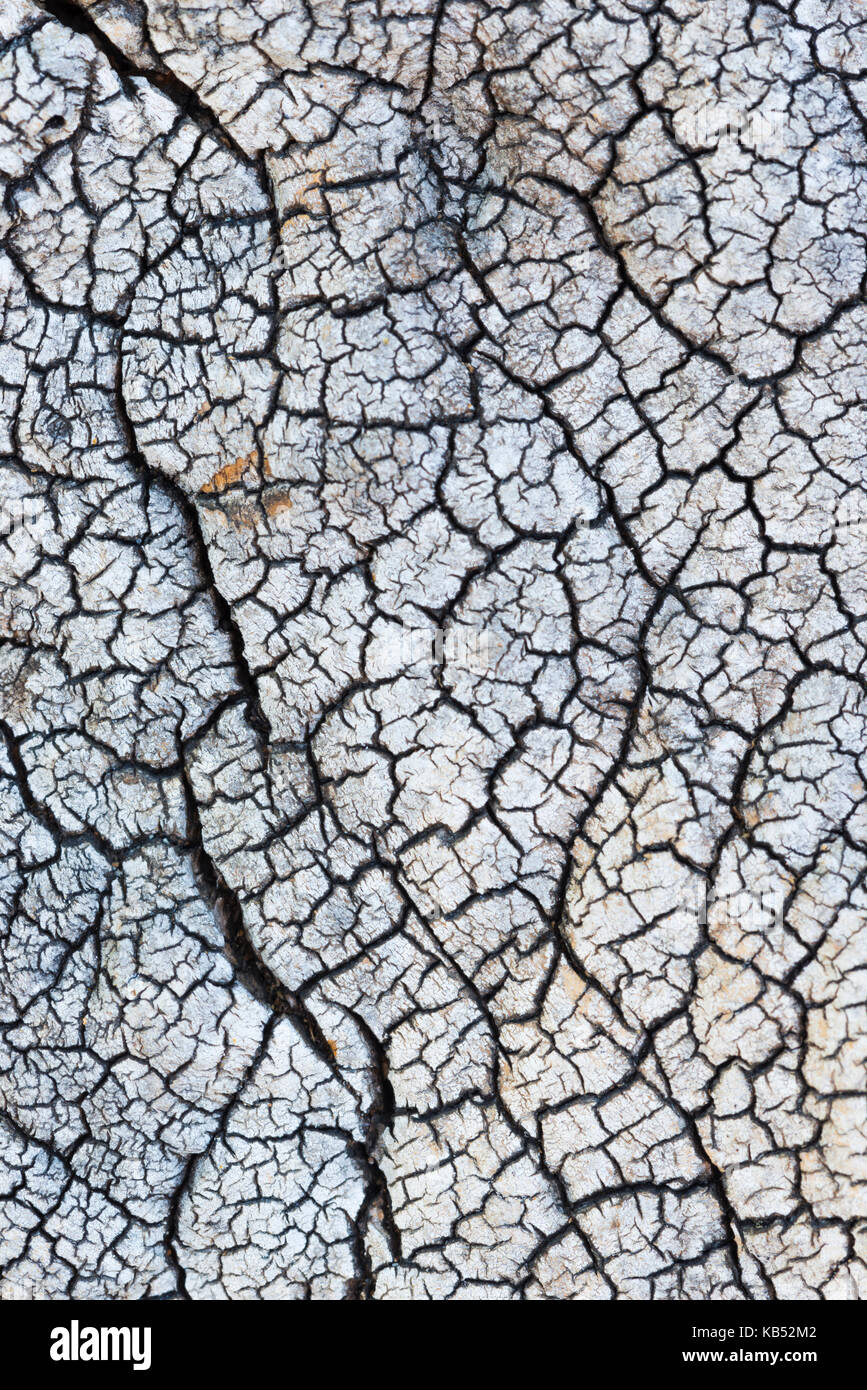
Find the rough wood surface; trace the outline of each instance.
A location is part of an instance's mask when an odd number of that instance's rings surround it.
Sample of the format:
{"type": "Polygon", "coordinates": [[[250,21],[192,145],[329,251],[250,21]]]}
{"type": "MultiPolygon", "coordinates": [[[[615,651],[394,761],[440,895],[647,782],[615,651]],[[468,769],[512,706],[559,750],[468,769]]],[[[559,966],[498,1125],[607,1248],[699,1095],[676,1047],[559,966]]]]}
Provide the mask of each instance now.
{"type": "Polygon", "coordinates": [[[5,0],[0,13],[0,734],[0,1292],[4,1298],[375,1299],[855,1299],[867,1289],[866,624],[867,24],[860,0],[614,0],[499,4],[464,0],[5,0]]]}

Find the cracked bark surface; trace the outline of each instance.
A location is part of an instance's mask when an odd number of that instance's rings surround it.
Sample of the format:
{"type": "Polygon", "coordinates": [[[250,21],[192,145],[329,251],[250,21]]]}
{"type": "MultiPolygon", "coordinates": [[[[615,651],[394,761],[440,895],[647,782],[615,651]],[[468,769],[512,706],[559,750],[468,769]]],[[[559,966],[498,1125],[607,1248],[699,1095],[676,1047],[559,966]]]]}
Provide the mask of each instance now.
{"type": "Polygon", "coordinates": [[[450,0],[6,0],[0,20],[1,291],[0,792],[0,1293],[7,1299],[857,1299],[867,1290],[865,462],[867,171],[867,21],[857,0],[488,3],[450,0]],[[707,105],[761,116],[777,137],[704,138],[707,105]]]}

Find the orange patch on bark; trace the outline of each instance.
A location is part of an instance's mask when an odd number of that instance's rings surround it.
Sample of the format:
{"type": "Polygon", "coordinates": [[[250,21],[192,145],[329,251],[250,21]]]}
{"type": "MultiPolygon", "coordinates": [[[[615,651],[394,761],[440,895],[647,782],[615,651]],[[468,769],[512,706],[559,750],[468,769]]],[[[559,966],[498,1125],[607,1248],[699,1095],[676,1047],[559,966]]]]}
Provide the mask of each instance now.
{"type": "Polygon", "coordinates": [[[216,473],[209,482],[201,487],[202,492],[208,494],[221,492],[238,482],[248,470],[252,469],[256,461],[257,455],[255,450],[246,456],[238,457],[234,462],[225,466],[216,473]]]}

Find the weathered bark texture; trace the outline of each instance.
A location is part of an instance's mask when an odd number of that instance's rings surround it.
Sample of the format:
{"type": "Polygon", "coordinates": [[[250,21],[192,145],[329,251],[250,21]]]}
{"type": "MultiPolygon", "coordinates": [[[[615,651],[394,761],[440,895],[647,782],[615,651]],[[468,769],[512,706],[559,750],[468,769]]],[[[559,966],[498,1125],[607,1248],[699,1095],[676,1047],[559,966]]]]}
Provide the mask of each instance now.
{"type": "Polygon", "coordinates": [[[4,0],[0,17],[0,211],[2,960],[0,975],[0,1286],[6,1298],[375,1299],[852,1299],[867,1290],[865,812],[867,25],[862,0],[610,0],[501,4],[472,0],[4,0]]]}

